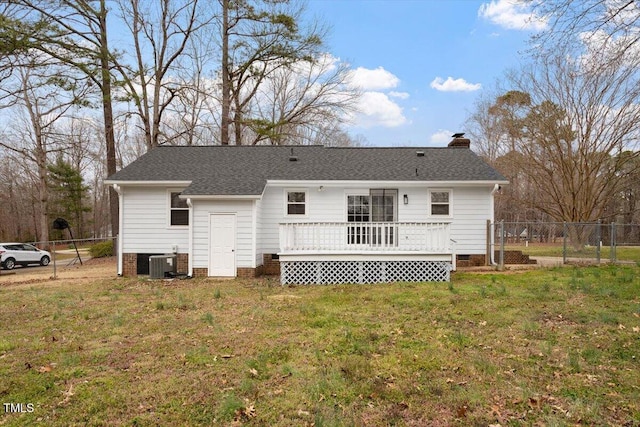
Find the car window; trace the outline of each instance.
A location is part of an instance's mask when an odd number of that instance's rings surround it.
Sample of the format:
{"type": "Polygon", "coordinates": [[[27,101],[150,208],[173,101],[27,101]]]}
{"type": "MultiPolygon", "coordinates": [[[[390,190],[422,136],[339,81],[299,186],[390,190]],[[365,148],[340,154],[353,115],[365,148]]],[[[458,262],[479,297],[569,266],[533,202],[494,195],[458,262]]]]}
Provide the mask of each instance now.
{"type": "Polygon", "coordinates": [[[39,250],[35,247],[31,245],[27,244],[23,244],[23,250],[30,251],[37,251],[39,250]]]}
{"type": "Polygon", "coordinates": [[[21,245],[6,245],[7,250],[22,250],[22,249],[21,245]]]}

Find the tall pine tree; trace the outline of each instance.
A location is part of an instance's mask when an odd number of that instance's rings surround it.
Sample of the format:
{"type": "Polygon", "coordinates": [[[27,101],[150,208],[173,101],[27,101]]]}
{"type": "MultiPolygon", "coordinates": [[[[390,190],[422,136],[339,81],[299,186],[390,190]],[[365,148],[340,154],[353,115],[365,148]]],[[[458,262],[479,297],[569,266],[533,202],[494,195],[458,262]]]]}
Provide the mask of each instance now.
{"type": "Polygon", "coordinates": [[[76,237],[84,237],[83,213],[90,211],[90,208],[85,206],[83,202],[89,187],[84,185],[81,173],[77,170],[68,162],[59,156],[54,164],[48,166],[49,176],[49,184],[52,191],[49,214],[51,218],[61,217],[66,219],[76,231],[76,237]]]}

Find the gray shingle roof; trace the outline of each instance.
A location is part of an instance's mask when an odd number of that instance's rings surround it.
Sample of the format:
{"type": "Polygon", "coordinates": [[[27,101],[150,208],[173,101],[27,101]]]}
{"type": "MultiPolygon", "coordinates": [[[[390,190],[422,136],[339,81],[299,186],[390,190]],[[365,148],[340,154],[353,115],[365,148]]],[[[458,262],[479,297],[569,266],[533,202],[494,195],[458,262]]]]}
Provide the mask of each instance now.
{"type": "Polygon", "coordinates": [[[126,167],[108,178],[109,181],[123,182],[130,181],[192,181],[191,185],[184,191],[184,195],[258,195],[262,193],[267,180],[281,180],[302,181],[315,180],[396,181],[477,181],[506,182],[505,178],[470,150],[465,148],[368,147],[358,148],[333,148],[318,146],[160,146],[148,152],[126,167]],[[425,152],[423,157],[418,157],[417,151],[425,152]],[[292,155],[297,157],[297,161],[289,161],[292,155]]]}

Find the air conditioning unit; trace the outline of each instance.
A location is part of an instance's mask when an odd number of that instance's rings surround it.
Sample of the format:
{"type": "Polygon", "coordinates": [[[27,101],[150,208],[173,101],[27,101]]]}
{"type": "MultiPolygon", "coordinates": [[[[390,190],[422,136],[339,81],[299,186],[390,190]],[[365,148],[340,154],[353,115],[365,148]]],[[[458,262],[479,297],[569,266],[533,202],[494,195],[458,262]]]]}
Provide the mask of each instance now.
{"type": "Polygon", "coordinates": [[[150,279],[162,279],[166,277],[168,273],[174,273],[174,276],[177,271],[177,259],[176,255],[154,255],[149,257],[149,271],[150,279]]]}

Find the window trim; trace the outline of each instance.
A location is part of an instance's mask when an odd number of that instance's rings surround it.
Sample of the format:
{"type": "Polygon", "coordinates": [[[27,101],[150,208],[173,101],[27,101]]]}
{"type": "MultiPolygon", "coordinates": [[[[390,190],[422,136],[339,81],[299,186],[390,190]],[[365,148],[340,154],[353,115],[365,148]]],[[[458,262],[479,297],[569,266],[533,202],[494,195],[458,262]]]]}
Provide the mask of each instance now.
{"type": "MultiPolygon", "coordinates": [[[[174,229],[188,229],[190,224],[182,225],[175,225],[171,224],[171,213],[173,209],[190,212],[190,209],[187,205],[187,208],[173,208],[171,205],[171,197],[172,193],[181,193],[184,189],[173,188],[169,188],[166,193],[167,195],[167,221],[166,219],[167,228],[174,229]]],[[[188,215],[188,221],[190,221],[189,214],[188,215]]]]}
{"type": "MultiPolygon", "coordinates": [[[[430,188],[428,190],[427,201],[428,217],[435,219],[453,219],[453,189],[449,188],[430,188]],[[432,204],[433,206],[432,197],[432,193],[437,193],[440,192],[447,192],[449,195],[448,205],[449,207],[449,214],[434,214],[432,211],[432,204]]],[[[444,204],[443,202],[438,204],[444,204]]]]}
{"type": "MultiPolygon", "coordinates": [[[[308,188],[284,188],[284,218],[309,218],[309,192],[308,188]],[[305,207],[305,214],[289,214],[288,209],[289,205],[288,196],[289,193],[304,193],[305,197],[304,205],[305,207]]],[[[303,203],[292,202],[299,205],[303,203]]]]}

